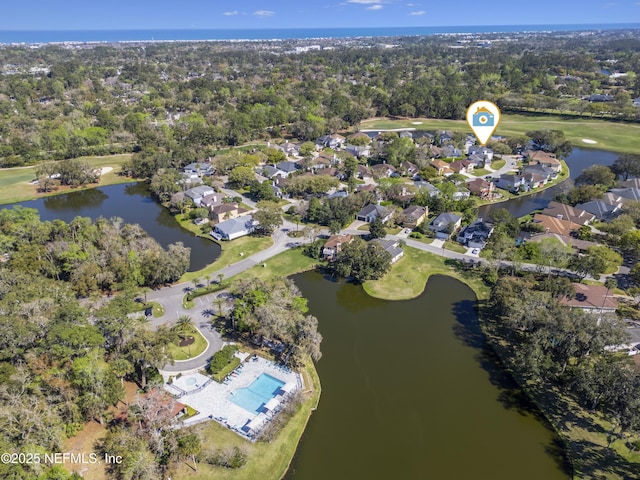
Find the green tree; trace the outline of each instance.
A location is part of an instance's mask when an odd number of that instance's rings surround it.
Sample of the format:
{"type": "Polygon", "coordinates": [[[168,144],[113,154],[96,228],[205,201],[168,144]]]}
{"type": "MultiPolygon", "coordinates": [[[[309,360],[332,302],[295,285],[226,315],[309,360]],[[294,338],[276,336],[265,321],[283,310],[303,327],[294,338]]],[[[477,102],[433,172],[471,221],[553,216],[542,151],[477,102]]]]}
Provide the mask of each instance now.
{"type": "Polygon", "coordinates": [[[621,176],[624,180],[628,180],[629,177],[640,177],[640,154],[627,153],[619,156],[611,167],[611,169],[616,176],[621,176]]]}
{"type": "Polygon", "coordinates": [[[228,177],[229,184],[234,188],[242,188],[252,184],[256,179],[255,173],[251,167],[247,166],[238,166],[233,168],[229,174],[228,177]]]}
{"type": "Polygon", "coordinates": [[[331,265],[336,274],[346,278],[350,278],[359,283],[369,280],[374,280],[380,278],[389,271],[391,263],[391,255],[383,249],[379,243],[373,242],[368,243],[361,239],[357,238],[352,242],[343,246],[336,259],[331,265]]]}
{"type": "Polygon", "coordinates": [[[199,452],[200,452],[202,447],[200,438],[196,433],[192,433],[179,437],[178,444],[179,452],[184,456],[190,457],[193,463],[193,467],[196,472],[198,471],[196,457],[199,452]]]}
{"type": "Polygon", "coordinates": [[[369,234],[370,238],[374,239],[379,238],[384,238],[386,235],[386,230],[383,223],[377,216],[373,221],[369,223],[369,234]]]}
{"type": "Polygon", "coordinates": [[[261,201],[257,203],[257,209],[253,216],[254,220],[258,222],[256,229],[257,233],[264,236],[270,235],[279,227],[283,224],[282,211],[277,203],[268,201],[261,201]]]}
{"type": "Polygon", "coordinates": [[[595,185],[605,190],[613,185],[614,185],[616,176],[609,167],[601,165],[593,165],[584,169],[580,175],[575,180],[576,186],[585,185],[595,185]]]}

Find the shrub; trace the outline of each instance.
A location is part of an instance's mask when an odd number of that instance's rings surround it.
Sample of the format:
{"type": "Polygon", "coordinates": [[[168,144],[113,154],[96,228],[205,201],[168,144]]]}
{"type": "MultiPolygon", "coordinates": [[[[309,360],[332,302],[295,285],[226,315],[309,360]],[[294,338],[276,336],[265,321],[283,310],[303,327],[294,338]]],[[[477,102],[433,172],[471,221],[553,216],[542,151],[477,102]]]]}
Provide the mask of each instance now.
{"type": "Polygon", "coordinates": [[[206,460],[208,464],[233,469],[243,467],[247,461],[247,455],[244,450],[236,446],[233,449],[219,450],[209,456],[206,460]]]}
{"type": "Polygon", "coordinates": [[[409,234],[410,239],[411,238],[415,238],[418,239],[423,238],[423,234],[422,234],[419,232],[413,232],[409,234]]]}
{"type": "Polygon", "coordinates": [[[209,364],[208,369],[209,373],[214,374],[219,372],[231,362],[234,357],[234,353],[237,351],[238,347],[235,345],[227,345],[219,351],[214,354],[209,364]]]}

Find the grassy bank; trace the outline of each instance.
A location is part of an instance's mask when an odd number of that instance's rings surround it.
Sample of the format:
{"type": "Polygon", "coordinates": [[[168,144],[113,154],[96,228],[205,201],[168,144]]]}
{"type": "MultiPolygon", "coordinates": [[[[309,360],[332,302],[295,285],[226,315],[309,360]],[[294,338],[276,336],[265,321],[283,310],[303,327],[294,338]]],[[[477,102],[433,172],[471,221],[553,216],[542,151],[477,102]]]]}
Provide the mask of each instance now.
{"type": "Polygon", "coordinates": [[[232,264],[240,261],[260,251],[267,249],[273,245],[273,239],[270,237],[245,236],[234,240],[226,242],[220,242],[222,251],[218,259],[201,270],[194,272],[188,272],[183,275],[179,282],[186,282],[191,281],[197,278],[201,279],[218,271],[232,264]]]}
{"type": "Polygon", "coordinates": [[[391,266],[390,270],[382,279],[365,282],[363,286],[366,292],[373,297],[389,300],[403,300],[417,297],[424,291],[427,281],[431,275],[437,274],[448,275],[458,279],[470,286],[479,298],[488,298],[489,288],[477,276],[457,270],[453,265],[454,261],[448,260],[443,257],[411,247],[406,246],[402,248],[405,252],[403,257],[391,266]]]}
{"type": "Polygon", "coordinates": [[[290,249],[271,258],[265,262],[266,268],[260,264],[241,273],[233,278],[257,278],[265,280],[273,278],[281,278],[285,277],[313,269],[318,262],[318,260],[313,259],[302,254],[302,250],[298,248],[290,249]]]}
{"type": "Polygon", "coordinates": [[[55,195],[68,192],[108,185],[131,182],[131,178],[119,176],[122,164],[131,158],[130,154],[117,155],[100,157],[80,157],[79,160],[86,161],[90,163],[94,168],[110,168],[114,169],[100,177],[99,183],[87,185],[86,187],[72,189],[67,187],[61,187],[54,191],[45,194],[37,192],[37,185],[30,184],[36,177],[36,166],[0,169],[0,204],[5,204],[34,199],[42,197],[55,195]]]}
{"type": "MultiPolygon", "coordinates": [[[[537,115],[505,114],[502,119],[496,131],[496,135],[506,136],[515,135],[520,135],[532,130],[547,129],[555,129],[564,131],[566,138],[576,147],[599,149],[622,153],[636,153],[640,147],[640,125],[634,124],[591,119],[567,118],[557,115],[537,115]],[[598,142],[594,144],[587,144],[581,139],[589,139],[598,142]]],[[[399,120],[385,119],[378,119],[366,120],[361,123],[360,129],[380,129],[413,128],[424,130],[450,130],[467,132],[471,131],[465,120],[449,120],[421,118],[399,120]],[[414,122],[423,122],[415,125],[414,122]]]]}
{"type": "Polygon", "coordinates": [[[289,466],[312,411],[316,409],[319,401],[321,390],[319,378],[312,362],[308,361],[302,372],[305,383],[305,399],[298,411],[292,417],[271,443],[251,443],[214,421],[204,423],[191,428],[198,431],[203,439],[203,453],[209,454],[221,449],[225,450],[237,446],[246,452],[248,457],[246,466],[239,469],[229,469],[211,466],[203,462],[199,463],[197,473],[182,462],[173,478],[177,480],[208,480],[214,478],[220,480],[252,480],[256,479],[271,480],[277,480],[283,477],[289,466]]]}

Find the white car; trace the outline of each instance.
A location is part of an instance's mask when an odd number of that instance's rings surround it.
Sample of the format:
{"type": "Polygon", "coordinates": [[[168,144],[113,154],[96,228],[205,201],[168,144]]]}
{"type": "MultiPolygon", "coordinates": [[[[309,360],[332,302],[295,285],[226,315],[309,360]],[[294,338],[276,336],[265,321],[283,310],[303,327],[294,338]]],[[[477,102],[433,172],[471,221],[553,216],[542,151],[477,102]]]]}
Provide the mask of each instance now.
{"type": "Polygon", "coordinates": [[[474,255],[479,253],[479,249],[475,248],[477,249],[473,249],[471,252],[471,254],[475,254],[474,255]]]}

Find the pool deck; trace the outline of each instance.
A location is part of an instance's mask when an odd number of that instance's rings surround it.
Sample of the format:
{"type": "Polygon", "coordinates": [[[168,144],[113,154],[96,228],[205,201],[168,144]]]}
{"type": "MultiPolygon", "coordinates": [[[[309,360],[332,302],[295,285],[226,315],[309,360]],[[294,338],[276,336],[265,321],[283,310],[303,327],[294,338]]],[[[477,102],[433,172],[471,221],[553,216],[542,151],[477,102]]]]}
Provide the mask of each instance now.
{"type": "MultiPolygon", "coordinates": [[[[185,375],[173,380],[173,384],[165,384],[164,388],[179,399],[181,403],[188,405],[200,413],[186,420],[183,425],[187,426],[213,419],[242,435],[248,438],[246,427],[248,423],[257,418],[256,423],[266,423],[271,416],[270,412],[261,413],[257,415],[244,409],[228,400],[228,396],[237,389],[248,387],[261,375],[265,373],[284,382],[295,384],[295,390],[303,389],[303,383],[301,375],[277,365],[259,356],[255,361],[246,354],[238,352],[243,360],[241,369],[232,375],[226,383],[220,384],[199,373],[185,375]]],[[[284,396],[277,395],[277,399],[285,400],[284,396]]]]}

